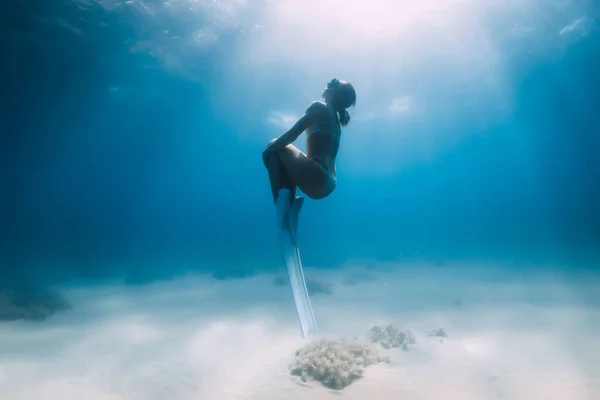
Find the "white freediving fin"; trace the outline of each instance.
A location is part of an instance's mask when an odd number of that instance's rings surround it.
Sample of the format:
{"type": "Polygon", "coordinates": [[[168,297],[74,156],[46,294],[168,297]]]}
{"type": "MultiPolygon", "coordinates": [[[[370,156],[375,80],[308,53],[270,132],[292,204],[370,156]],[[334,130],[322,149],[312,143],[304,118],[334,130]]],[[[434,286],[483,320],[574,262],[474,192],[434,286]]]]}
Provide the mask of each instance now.
{"type": "Polygon", "coordinates": [[[291,199],[291,192],[288,188],[279,190],[276,202],[276,209],[277,225],[278,229],[287,228],[290,199],[291,199]]]}
{"type": "Polygon", "coordinates": [[[296,247],[298,246],[298,230],[299,214],[302,208],[304,201],[304,197],[296,197],[289,208],[288,213],[288,220],[289,224],[288,226],[293,242],[296,247]]]}
{"type": "Polygon", "coordinates": [[[306,284],[306,280],[303,273],[303,269],[298,242],[298,230],[299,214],[302,208],[304,201],[304,197],[296,197],[289,208],[288,217],[290,236],[291,236],[294,249],[296,270],[298,275],[298,280],[302,286],[302,295],[304,299],[303,302],[306,312],[305,314],[308,319],[307,323],[308,325],[308,332],[315,333],[319,330],[318,329],[307,288],[306,284]]]}
{"type": "Polygon", "coordinates": [[[289,281],[296,307],[303,338],[306,338],[309,334],[317,331],[316,324],[305,281],[297,243],[298,216],[303,203],[303,198],[296,198],[290,207],[291,190],[283,189],[279,191],[276,203],[276,211],[278,232],[289,281]]]}

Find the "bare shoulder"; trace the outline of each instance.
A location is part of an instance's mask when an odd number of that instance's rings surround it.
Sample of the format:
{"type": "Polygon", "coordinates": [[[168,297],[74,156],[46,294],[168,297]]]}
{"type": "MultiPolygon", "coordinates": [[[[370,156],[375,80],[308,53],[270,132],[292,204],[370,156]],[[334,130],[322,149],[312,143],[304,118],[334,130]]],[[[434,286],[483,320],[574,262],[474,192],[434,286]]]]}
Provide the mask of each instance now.
{"type": "Polygon", "coordinates": [[[320,101],[313,101],[308,107],[306,110],[305,114],[313,116],[320,116],[327,112],[328,112],[328,107],[324,102],[320,101]]]}

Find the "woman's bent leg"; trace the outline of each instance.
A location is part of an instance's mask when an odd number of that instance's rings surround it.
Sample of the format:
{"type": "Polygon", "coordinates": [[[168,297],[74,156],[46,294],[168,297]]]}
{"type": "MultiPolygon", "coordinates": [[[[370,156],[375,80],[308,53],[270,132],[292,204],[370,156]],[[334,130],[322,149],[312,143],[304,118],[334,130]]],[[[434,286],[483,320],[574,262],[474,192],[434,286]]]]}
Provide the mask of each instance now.
{"type": "MultiPolygon", "coordinates": [[[[265,165],[268,171],[274,202],[276,202],[278,193],[280,189],[285,188],[289,189],[291,192],[291,202],[295,197],[296,189],[296,185],[293,180],[288,177],[284,168],[277,154],[275,154],[268,158],[265,165]]],[[[269,145],[276,140],[275,138],[269,142],[269,145]]],[[[287,150],[285,149],[281,151],[287,150]]]]}
{"type": "Polygon", "coordinates": [[[333,189],[331,186],[331,178],[327,172],[317,163],[309,158],[300,150],[292,145],[288,145],[285,149],[278,151],[276,155],[280,162],[285,173],[286,179],[289,179],[306,194],[313,199],[320,199],[327,196],[333,189]]]}
{"type": "Polygon", "coordinates": [[[289,189],[292,193],[291,197],[292,201],[295,198],[296,186],[293,181],[286,176],[283,166],[277,156],[273,154],[273,156],[269,158],[266,165],[268,170],[271,188],[274,201],[276,202],[278,193],[280,189],[285,188],[289,189]]]}
{"type": "Polygon", "coordinates": [[[279,190],[283,188],[291,189],[292,193],[291,200],[295,199],[296,186],[298,187],[311,198],[316,199],[320,199],[329,195],[335,186],[335,181],[332,181],[332,177],[316,162],[307,158],[305,154],[298,148],[290,144],[283,149],[278,151],[269,158],[266,162],[266,166],[268,170],[274,201],[276,201],[279,190]]]}

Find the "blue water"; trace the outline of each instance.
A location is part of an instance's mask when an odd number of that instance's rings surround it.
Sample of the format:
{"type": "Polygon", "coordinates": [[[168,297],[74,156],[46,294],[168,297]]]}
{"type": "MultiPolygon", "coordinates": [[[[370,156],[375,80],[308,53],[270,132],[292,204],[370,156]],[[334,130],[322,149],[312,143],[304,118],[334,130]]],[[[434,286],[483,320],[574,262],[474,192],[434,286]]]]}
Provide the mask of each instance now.
{"type": "MultiPolygon", "coordinates": [[[[437,266],[502,264],[507,275],[557,268],[567,275],[572,271],[599,271],[600,250],[600,11],[597,1],[455,2],[426,1],[421,5],[398,3],[393,11],[385,0],[345,5],[319,1],[311,11],[299,2],[48,0],[3,4],[0,120],[0,288],[23,284],[41,287],[123,281],[134,287],[198,273],[226,281],[284,272],[267,174],[260,155],[268,140],[286,132],[332,77],[351,81],[357,90],[357,106],[349,110],[352,120],[344,131],[337,163],[338,186],[331,196],[320,201],[307,200],[301,215],[299,234],[303,265],[317,271],[342,271],[357,260],[370,271],[393,264],[395,272],[414,264],[437,266]],[[338,4],[330,16],[328,4],[338,4]]],[[[313,283],[312,293],[328,292],[313,283]]],[[[292,301],[291,292],[277,301],[292,301]]],[[[305,150],[302,135],[295,144],[305,150]]]]}
{"type": "Polygon", "coordinates": [[[264,6],[206,6],[206,17],[202,17],[202,1],[189,13],[183,4],[141,3],[52,2],[5,6],[7,22],[2,28],[4,48],[1,132],[1,273],[4,280],[18,272],[34,279],[101,278],[123,273],[135,280],[179,274],[190,268],[208,270],[222,278],[281,268],[267,178],[259,156],[267,141],[286,130],[269,122],[272,111],[299,116],[333,75],[354,82],[358,93],[357,108],[349,110],[355,119],[346,130],[338,161],[339,187],[330,198],[306,204],[300,230],[305,263],[321,268],[343,265],[347,259],[492,259],[589,263],[598,259],[600,231],[599,99],[600,95],[598,9],[594,2],[564,3],[542,6],[500,7],[501,12],[484,14],[478,24],[488,37],[468,43],[468,33],[436,50],[444,28],[414,27],[415,36],[399,37],[395,56],[373,42],[372,56],[363,49],[354,51],[351,42],[320,61],[304,55],[296,62],[293,50],[268,60],[251,52],[269,46],[268,29],[275,24],[264,6]],[[385,113],[396,98],[410,98],[407,111],[393,118],[385,113]],[[219,38],[206,44],[193,42],[202,27],[212,29],[219,38]],[[228,15],[235,27],[224,23],[228,15]]]}

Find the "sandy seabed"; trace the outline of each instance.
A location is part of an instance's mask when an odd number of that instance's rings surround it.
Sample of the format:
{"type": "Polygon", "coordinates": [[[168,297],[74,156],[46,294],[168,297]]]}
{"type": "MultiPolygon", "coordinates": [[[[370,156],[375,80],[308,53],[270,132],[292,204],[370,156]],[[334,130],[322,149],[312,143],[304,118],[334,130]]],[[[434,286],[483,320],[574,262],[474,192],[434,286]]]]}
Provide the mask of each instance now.
{"type": "Polygon", "coordinates": [[[368,269],[357,263],[342,269],[327,271],[309,269],[304,271],[312,286],[328,288],[313,295],[313,306],[321,331],[321,338],[366,338],[371,326],[390,323],[414,333],[416,343],[405,348],[377,349],[390,362],[376,363],[364,369],[364,376],[340,391],[328,389],[316,381],[303,382],[289,373],[297,351],[308,343],[301,339],[290,292],[278,275],[262,275],[246,279],[222,280],[196,275],[140,286],[111,285],[63,289],[63,293],[73,308],[44,321],[0,322],[0,388],[2,400],[98,400],[184,400],[367,399],[380,400],[443,399],[447,400],[526,399],[587,400],[600,399],[600,372],[597,367],[600,356],[600,274],[574,274],[557,269],[513,271],[500,266],[482,265],[459,266],[401,265],[388,264],[368,269]],[[430,336],[441,327],[448,337],[430,336]]]}

